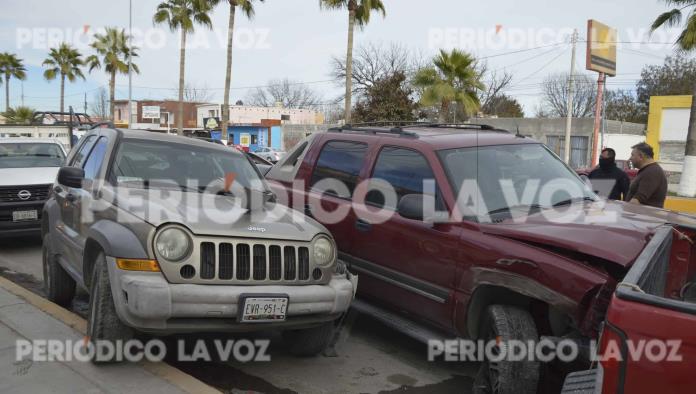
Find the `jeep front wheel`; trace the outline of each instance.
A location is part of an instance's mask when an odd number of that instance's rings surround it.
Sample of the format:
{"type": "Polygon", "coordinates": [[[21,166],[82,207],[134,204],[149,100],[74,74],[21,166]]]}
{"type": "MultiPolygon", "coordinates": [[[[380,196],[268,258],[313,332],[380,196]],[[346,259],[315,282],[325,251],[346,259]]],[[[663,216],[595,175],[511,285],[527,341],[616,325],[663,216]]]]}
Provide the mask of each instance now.
{"type": "MultiPolygon", "coordinates": [[[[99,253],[96,259],[92,275],[90,300],[89,305],[89,316],[87,328],[87,334],[93,344],[104,343],[110,343],[117,346],[117,341],[124,342],[132,338],[134,334],[133,329],[122,323],[117,314],[112,294],[108,273],[107,263],[103,253],[99,253]]],[[[101,359],[93,359],[94,362],[112,362],[117,360],[100,358],[101,359]]]]}
{"type": "Polygon", "coordinates": [[[309,357],[314,356],[322,352],[329,344],[333,336],[335,329],[335,325],[333,321],[312,328],[297,330],[289,330],[283,332],[283,338],[288,350],[292,355],[300,357],[309,357]]]}
{"type": "MultiPolygon", "coordinates": [[[[540,370],[539,362],[531,361],[501,361],[487,360],[482,363],[474,382],[473,394],[533,394],[537,392],[540,370]]],[[[503,344],[511,340],[520,341],[526,344],[529,340],[537,344],[539,338],[534,320],[528,312],[520,308],[504,305],[493,305],[488,307],[484,317],[481,332],[482,338],[488,341],[496,341],[503,344]]],[[[499,351],[498,347],[494,347],[493,352],[499,351]]],[[[496,357],[501,353],[495,353],[496,357]]]]}
{"type": "Polygon", "coordinates": [[[69,306],[74,298],[76,287],[76,282],[65,270],[58,262],[52,250],[47,236],[43,238],[42,251],[42,259],[43,271],[44,289],[49,300],[61,306],[69,306]]]}

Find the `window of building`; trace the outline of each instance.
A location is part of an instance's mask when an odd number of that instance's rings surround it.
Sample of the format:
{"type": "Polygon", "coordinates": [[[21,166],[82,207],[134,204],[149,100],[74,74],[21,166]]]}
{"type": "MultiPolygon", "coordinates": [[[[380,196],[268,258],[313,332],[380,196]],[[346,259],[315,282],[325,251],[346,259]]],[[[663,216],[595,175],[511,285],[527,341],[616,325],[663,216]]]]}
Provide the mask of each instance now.
{"type": "MultiPolygon", "coordinates": [[[[574,169],[586,167],[587,163],[588,149],[589,137],[585,136],[571,136],[571,144],[570,161],[569,165],[574,169]]],[[[547,144],[548,148],[561,158],[564,158],[565,152],[565,136],[551,135],[547,135],[547,144]]]]}
{"type": "Polygon", "coordinates": [[[311,181],[311,187],[323,179],[331,179],[335,182],[342,183],[347,187],[348,191],[347,195],[341,192],[342,187],[338,190],[327,188],[322,188],[324,192],[332,194],[342,198],[350,198],[357,184],[359,174],[366,157],[368,145],[364,143],[345,141],[330,141],[323,147],[318,159],[311,181]]]}

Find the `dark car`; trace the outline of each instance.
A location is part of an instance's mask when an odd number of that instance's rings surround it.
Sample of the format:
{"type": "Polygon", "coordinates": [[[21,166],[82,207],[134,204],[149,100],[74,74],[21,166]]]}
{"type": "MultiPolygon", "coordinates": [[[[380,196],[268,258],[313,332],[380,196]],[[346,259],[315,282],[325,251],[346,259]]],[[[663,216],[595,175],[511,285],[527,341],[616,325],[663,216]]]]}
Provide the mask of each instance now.
{"type": "MultiPolygon", "coordinates": [[[[566,164],[539,142],[488,126],[419,124],[394,127],[348,126],[307,137],[274,166],[266,176],[273,190],[297,210],[302,210],[324,224],[334,235],[341,259],[349,263],[349,269],[362,275],[354,308],[372,314],[386,324],[423,340],[444,337],[537,341],[542,337],[577,339],[579,345],[597,336],[614,290],[658,228],[666,223],[695,223],[694,219],[659,209],[600,200],[566,164]]],[[[536,393],[540,374],[540,364],[532,361],[505,362],[483,363],[475,384],[476,392],[494,392],[493,387],[505,388],[500,392],[536,393]]]]}

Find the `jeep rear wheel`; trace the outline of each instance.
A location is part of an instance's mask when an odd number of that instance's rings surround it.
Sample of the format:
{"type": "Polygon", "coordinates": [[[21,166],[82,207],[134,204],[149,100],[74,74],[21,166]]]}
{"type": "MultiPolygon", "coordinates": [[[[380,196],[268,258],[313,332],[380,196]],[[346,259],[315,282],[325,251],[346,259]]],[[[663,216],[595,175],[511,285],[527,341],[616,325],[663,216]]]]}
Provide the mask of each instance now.
{"type": "Polygon", "coordinates": [[[76,287],[76,282],[65,270],[58,262],[56,257],[53,253],[50,246],[50,242],[48,242],[48,235],[43,238],[42,251],[42,259],[43,271],[44,289],[49,300],[61,306],[69,306],[74,298],[76,287]]]}
{"type": "MultiPolygon", "coordinates": [[[[105,257],[103,253],[99,253],[95,262],[92,276],[90,300],[89,305],[89,315],[87,329],[87,334],[93,344],[100,342],[110,343],[116,345],[118,340],[124,342],[132,338],[134,334],[133,329],[122,323],[117,314],[112,294],[107,265],[105,257]]],[[[117,360],[109,359],[93,359],[93,362],[112,362],[117,360]]]]}
{"type": "Polygon", "coordinates": [[[283,338],[288,350],[292,355],[300,357],[309,357],[314,356],[322,352],[329,344],[333,336],[335,329],[335,325],[333,321],[312,328],[297,330],[289,330],[283,332],[283,338]]]}
{"type": "MultiPolygon", "coordinates": [[[[474,382],[473,394],[533,394],[537,392],[540,370],[539,363],[534,361],[495,361],[487,360],[482,363],[474,382]]],[[[483,320],[482,331],[482,338],[488,341],[499,341],[503,343],[513,340],[538,343],[538,335],[535,323],[530,314],[525,310],[515,307],[503,305],[491,305],[487,310],[483,320]]],[[[493,351],[498,352],[498,348],[494,346],[493,351]]]]}

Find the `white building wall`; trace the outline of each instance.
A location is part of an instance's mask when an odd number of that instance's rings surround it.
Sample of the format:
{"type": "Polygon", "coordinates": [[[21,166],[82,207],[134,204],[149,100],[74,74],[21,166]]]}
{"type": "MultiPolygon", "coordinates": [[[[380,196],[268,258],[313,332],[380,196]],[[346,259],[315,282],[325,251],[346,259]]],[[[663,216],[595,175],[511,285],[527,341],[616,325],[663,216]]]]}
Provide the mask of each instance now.
{"type": "Polygon", "coordinates": [[[666,141],[685,142],[687,137],[688,127],[689,123],[690,109],[684,108],[667,108],[663,110],[662,117],[662,121],[660,137],[660,141],[666,141]]]}
{"type": "MultiPolygon", "coordinates": [[[[234,105],[230,107],[230,122],[241,124],[260,123],[262,119],[269,119],[282,120],[282,115],[288,115],[290,119],[282,122],[285,124],[313,124],[322,123],[321,115],[316,111],[308,109],[292,109],[277,107],[263,107],[241,106],[234,105]]],[[[214,117],[221,117],[221,105],[212,104],[208,105],[202,105],[197,108],[197,123],[199,127],[203,127],[203,119],[210,117],[214,114],[214,117]]]]}
{"type": "MultiPolygon", "coordinates": [[[[616,152],[616,160],[625,160],[629,159],[632,151],[631,147],[641,142],[645,142],[645,136],[641,135],[623,134],[604,134],[604,147],[614,149],[616,152]]],[[[600,154],[602,147],[598,146],[598,155],[600,154]]]]}

